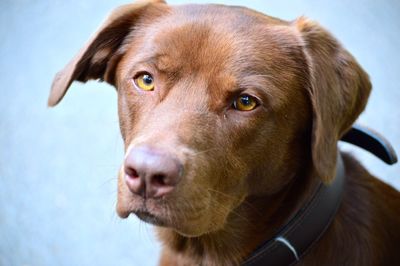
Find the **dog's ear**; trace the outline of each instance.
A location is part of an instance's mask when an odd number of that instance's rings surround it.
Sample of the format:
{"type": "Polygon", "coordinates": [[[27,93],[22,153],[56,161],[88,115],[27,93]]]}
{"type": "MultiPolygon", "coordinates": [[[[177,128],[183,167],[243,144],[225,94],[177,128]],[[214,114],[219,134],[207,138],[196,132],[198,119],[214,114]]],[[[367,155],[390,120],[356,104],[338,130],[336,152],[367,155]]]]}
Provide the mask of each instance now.
{"type": "Polygon", "coordinates": [[[115,9],[109,16],[83,48],[79,52],[61,71],[57,73],[53,81],[50,94],[48,101],[48,106],[54,106],[59,103],[74,80],[85,82],[92,79],[97,79],[104,80],[114,86],[114,74],[117,63],[121,56],[117,59],[115,53],[132,30],[139,19],[144,16],[148,8],[158,3],[166,3],[162,0],[143,0],[131,4],[125,5],[115,9]]]}
{"type": "Polygon", "coordinates": [[[309,91],[313,112],[312,147],[312,158],[314,167],[317,173],[326,184],[332,181],[335,175],[337,152],[337,143],[346,131],[348,131],[361,112],[364,110],[371,90],[371,84],[368,76],[349,52],[347,52],[331,34],[316,23],[302,17],[293,22],[301,35],[303,42],[304,51],[307,58],[309,69],[309,91]]]}

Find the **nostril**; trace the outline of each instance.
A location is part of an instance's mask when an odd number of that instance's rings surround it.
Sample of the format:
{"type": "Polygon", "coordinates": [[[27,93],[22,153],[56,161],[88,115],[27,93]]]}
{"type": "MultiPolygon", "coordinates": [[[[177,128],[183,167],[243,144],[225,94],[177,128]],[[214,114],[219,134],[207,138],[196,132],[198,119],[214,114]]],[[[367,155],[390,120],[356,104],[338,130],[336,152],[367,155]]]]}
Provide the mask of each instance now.
{"type": "Polygon", "coordinates": [[[166,176],[162,174],[157,174],[153,176],[151,180],[151,185],[156,186],[164,186],[166,185],[165,180],[166,180],[166,176]]]}
{"type": "Polygon", "coordinates": [[[145,190],[145,184],[144,180],[140,177],[139,172],[134,168],[127,166],[125,166],[125,182],[128,188],[131,192],[135,194],[142,195],[143,197],[145,190]]]}
{"type": "Polygon", "coordinates": [[[139,178],[139,174],[138,173],[135,169],[130,167],[126,167],[125,170],[125,172],[127,176],[128,177],[132,179],[136,179],[139,178]]]}

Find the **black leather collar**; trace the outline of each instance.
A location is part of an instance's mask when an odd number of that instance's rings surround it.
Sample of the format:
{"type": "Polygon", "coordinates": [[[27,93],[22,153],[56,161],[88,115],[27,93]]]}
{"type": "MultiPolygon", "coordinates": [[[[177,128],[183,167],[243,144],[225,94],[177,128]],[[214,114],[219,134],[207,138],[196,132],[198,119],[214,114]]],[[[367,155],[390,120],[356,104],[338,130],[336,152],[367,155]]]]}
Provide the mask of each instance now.
{"type": "MultiPolygon", "coordinates": [[[[317,241],[324,233],[331,223],[341,202],[344,184],[346,176],[342,158],[339,152],[337,160],[336,175],[333,182],[329,185],[326,185],[321,182],[311,198],[294,216],[287,224],[283,226],[273,238],[268,240],[253,252],[242,265],[245,266],[263,266],[267,265],[276,266],[284,266],[296,264],[317,241]]],[[[368,128],[356,125],[342,137],[342,141],[350,143],[369,151],[388,164],[393,164],[397,162],[397,157],[391,145],[384,137],[368,128]]]]}

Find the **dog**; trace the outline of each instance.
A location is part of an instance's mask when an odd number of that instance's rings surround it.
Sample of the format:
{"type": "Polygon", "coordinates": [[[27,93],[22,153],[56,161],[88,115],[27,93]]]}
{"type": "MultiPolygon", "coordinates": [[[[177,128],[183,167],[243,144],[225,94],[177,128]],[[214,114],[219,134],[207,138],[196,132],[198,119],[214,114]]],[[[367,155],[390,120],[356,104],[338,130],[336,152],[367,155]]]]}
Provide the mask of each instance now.
{"type": "MultiPolygon", "coordinates": [[[[160,265],[237,265],[249,263],[249,257],[271,238],[295,258],[297,265],[400,265],[400,192],[374,177],[350,155],[339,151],[336,144],[351,127],[366,105],[371,89],[369,77],[353,57],[330,33],[317,23],[304,17],[291,21],[283,21],[246,8],[217,5],[193,5],[171,6],[161,0],[146,0],[116,8],[89,41],[54,79],[48,103],[51,107],[60,102],[73,81],[102,80],[114,86],[117,92],[120,128],[125,148],[125,158],[118,175],[118,190],[117,213],[123,219],[134,213],[142,220],[155,225],[157,235],[163,244],[160,265]],[[339,160],[342,161],[345,176],[338,209],[332,208],[334,215],[303,253],[298,254],[299,248],[286,238],[274,236],[306,205],[318,185],[328,188],[338,179],[339,160]]],[[[261,265],[285,265],[276,260],[261,265]]],[[[314,219],[325,216],[318,212],[314,219]]]]}

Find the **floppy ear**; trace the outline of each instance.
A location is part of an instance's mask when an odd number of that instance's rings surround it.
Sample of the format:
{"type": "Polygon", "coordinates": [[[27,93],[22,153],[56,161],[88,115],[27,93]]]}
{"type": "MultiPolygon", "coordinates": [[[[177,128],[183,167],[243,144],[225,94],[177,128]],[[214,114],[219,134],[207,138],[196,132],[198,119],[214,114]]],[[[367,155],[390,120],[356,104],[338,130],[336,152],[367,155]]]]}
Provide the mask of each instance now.
{"type": "Polygon", "coordinates": [[[308,62],[310,77],[310,86],[309,90],[313,111],[312,148],[312,158],[314,167],[317,173],[326,184],[332,181],[335,175],[337,152],[337,142],[350,128],[359,115],[365,108],[371,89],[371,84],[368,76],[352,56],[340,44],[331,34],[316,23],[305,18],[301,17],[295,21],[295,25],[300,32],[304,45],[304,49],[308,62]]]}
{"type": "Polygon", "coordinates": [[[121,45],[139,19],[140,19],[148,8],[155,3],[166,3],[162,0],[143,0],[134,3],[122,6],[114,10],[88,42],[70,62],[61,71],[57,73],[53,81],[48,101],[48,106],[54,106],[60,102],[69,87],[74,80],[85,82],[91,79],[97,79],[104,80],[114,86],[114,74],[117,63],[121,57],[116,56],[115,53],[121,45]]]}

